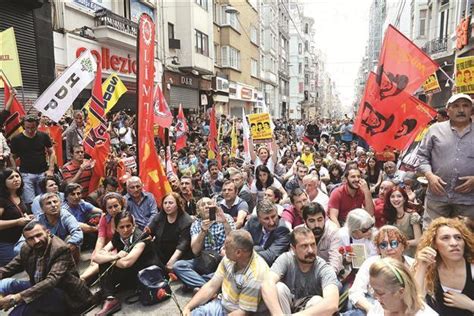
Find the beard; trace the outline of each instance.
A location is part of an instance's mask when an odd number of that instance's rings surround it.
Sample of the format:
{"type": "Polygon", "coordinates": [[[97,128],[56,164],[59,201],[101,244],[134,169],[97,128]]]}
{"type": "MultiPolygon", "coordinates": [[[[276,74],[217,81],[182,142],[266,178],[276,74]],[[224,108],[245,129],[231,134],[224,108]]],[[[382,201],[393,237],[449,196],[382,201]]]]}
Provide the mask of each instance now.
{"type": "Polygon", "coordinates": [[[358,190],[359,188],[360,187],[358,182],[354,184],[356,184],[356,186],[351,182],[348,181],[347,183],[350,188],[354,190],[358,190]]]}
{"type": "Polygon", "coordinates": [[[324,232],[324,228],[316,227],[312,229],[312,231],[314,235],[316,238],[320,238],[323,234],[324,232]]]}

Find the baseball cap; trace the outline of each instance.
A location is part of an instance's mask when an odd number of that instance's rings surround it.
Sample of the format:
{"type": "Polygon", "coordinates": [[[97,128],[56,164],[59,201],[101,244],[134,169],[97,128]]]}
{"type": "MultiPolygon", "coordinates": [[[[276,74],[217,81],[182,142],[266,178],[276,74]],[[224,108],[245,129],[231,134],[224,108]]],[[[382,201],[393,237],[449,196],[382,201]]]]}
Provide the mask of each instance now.
{"type": "Polygon", "coordinates": [[[455,94],[453,95],[448,99],[446,107],[447,107],[451,104],[460,99],[468,99],[471,104],[471,106],[473,102],[470,96],[466,94],[461,93],[459,94],[455,94]]]}

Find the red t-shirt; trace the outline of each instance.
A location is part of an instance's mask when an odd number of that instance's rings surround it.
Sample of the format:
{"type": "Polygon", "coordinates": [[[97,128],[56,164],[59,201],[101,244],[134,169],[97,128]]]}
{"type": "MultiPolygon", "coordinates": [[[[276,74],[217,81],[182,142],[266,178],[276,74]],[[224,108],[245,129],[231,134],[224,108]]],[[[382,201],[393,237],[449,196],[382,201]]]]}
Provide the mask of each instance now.
{"type": "Polygon", "coordinates": [[[294,206],[291,206],[287,208],[282,212],[281,218],[288,222],[292,225],[292,228],[294,228],[299,225],[304,224],[304,220],[303,220],[302,216],[297,216],[295,213],[295,211],[294,206]]]}
{"type": "Polygon", "coordinates": [[[354,198],[350,195],[347,188],[347,184],[344,184],[333,190],[330,196],[328,204],[328,209],[334,208],[339,210],[338,219],[341,222],[345,222],[348,212],[354,209],[363,207],[365,199],[364,193],[360,189],[356,191],[354,198]]]}
{"type": "Polygon", "coordinates": [[[384,215],[384,200],[380,198],[376,198],[375,200],[374,198],[374,207],[375,227],[378,227],[376,228],[382,227],[386,222],[384,215]]]}

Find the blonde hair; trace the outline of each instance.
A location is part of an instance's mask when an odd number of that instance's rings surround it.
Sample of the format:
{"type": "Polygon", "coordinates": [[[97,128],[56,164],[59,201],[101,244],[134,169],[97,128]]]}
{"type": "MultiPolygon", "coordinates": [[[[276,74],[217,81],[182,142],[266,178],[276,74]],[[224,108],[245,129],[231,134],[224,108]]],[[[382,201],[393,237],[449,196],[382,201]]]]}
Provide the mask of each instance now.
{"type": "MultiPolygon", "coordinates": [[[[439,217],[431,222],[428,228],[423,233],[417,247],[417,252],[426,247],[437,248],[434,246],[439,227],[446,226],[458,230],[462,236],[465,243],[464,252],[464,257],[467,262],[471,262],[473,257],[474,245],[474,234],[470,231],[462,220],[457,218],[451,218],[439,217]]],[[[438,251],[436,257],[436,264],[429,265],[425,274],[425,285],[426,291],[429,295],[434,296],[435,285],[438,281],[439,277],[437,268],[442,259],[438,251]]],[[[418,261],[416,261],[414,265],[414,270],[416,271],[418,267],[418,261]]]]}
{"type": "Polygon", "coordinates": [[[390,258],[385,258],[377,261],[371,265],[369,272],[371,278],[382,278],[385,289],[386,289],[393,293],[402,288],[404,289],[402,296],[402,300],[406,307],[407,308],[406,313],[410,314],[414,314],[424,307],[424,301],[421,296],[414,279],[407,267],[400,261],[390,258]]]}

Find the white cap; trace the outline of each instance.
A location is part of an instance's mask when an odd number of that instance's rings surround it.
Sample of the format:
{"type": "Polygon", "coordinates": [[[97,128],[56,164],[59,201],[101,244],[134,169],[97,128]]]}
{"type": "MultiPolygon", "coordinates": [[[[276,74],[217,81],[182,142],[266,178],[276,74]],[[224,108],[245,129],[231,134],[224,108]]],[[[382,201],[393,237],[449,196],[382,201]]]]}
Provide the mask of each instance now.
{"type": "Polygon", "coordinates": [[[450,97],[447,102],[446,108],[451,104],[460,99],[467,99],[471,104],[471,106],[473,102],[470,96],[466,94],[460,93],[459,94],[455,94],[450,97]]]}

